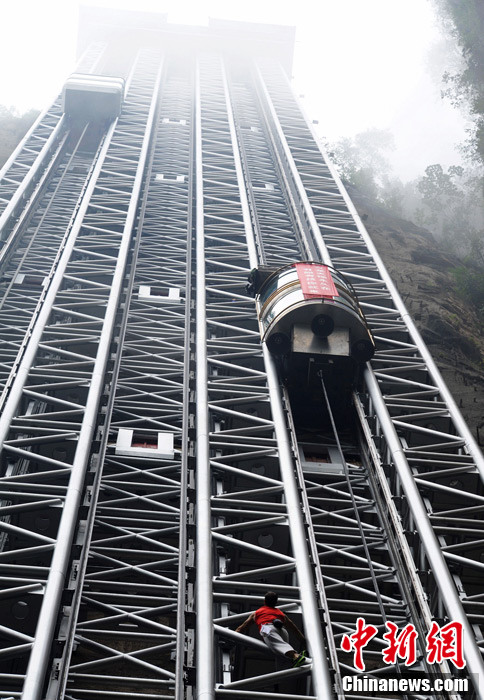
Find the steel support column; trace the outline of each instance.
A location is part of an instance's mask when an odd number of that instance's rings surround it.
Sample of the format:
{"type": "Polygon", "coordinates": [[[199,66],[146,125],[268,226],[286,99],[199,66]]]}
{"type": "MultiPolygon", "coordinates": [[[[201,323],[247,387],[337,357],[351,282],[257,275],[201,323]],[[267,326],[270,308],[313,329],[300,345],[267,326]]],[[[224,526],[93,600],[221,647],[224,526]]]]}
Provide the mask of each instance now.
{"type": "Polygon", "coordinates": [[[207,338],[205,248],[203,164],[201,98],[200,93],[200,68],[197,63],[196,74],[195,118],[196,166],[196,340],[196,355],[197,377],[196,388],[197,412],[196,416],[197,446],[196,456],[197,460],[196,478],[197,500],[197,582],[196,586],[197,616],[197,675],[196,698],[215,698],[214,682],[213,627],[212,616],[212,573],[211,568],[212,552],[211,523],[211,479],[209,449],[208,382],[206,345],[207,338]]]}

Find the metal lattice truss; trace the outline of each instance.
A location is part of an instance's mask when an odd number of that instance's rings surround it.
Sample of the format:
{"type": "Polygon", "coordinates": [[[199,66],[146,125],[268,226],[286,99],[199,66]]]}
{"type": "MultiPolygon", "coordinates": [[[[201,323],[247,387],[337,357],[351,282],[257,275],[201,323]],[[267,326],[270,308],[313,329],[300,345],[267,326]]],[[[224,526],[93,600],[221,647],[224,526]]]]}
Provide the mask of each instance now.
{"type": "Polygon", "coordinates": [[[470,670],[482,674],[482,660],[471,638],[482,644],[482,632],[480,628],[478,580],[484,543],[481,517],[483,458],[407,312],[372,243],[336,175],[330,170],[297,105],[285,77],[279,69],[266,66],[263,72],[272,109],[305,189],[310,206],[333,265],[347,276],[354,286],[378,344],[378,351],[372,363],[374,376],[369,369],[366,374],[369,401],[367,409],[373,429],[381,463],[386,468],[392,494],[400,505],[400,514],[405,530],[416,535],[412,539],[414,562],[422,577],[433,615],[463,621],[469,646],[467,651],[470,670]],[[473,627],[466,626],[467,618],[473,627]]]}
{"type": "Polygon", "coordinates": [[[246,71],[232,70],[228,83],[237,131],[239,150],[245,176],[245,185],[253,222],[259,261],[281,267],[289,260],[294,260],[310,258],[311,254],[305,247],[305,240],[299,233],[301,228],[295,208],[290,206],[290,193],[283,171],[277,167],[272,141],[267,131],[264,117],[261,113],[253,83],[246,71]]]}
{"type": "MultiPolygon", "coordinates": [[[[468,671],[483,674],[481,656],[482,458],[335,173],[326,162],[276,61],[248,65],[213,52],[166,58],[150,49],[141,51],[131,69],[123,111],[92,154],[82,151],[83,132],[73,133],[61,118],[58,102],[42,116],[2,173],[6,183],[1,224],[5,245],[0,260],[5,276],[0,285],[2,449],[0,485],[0,698],[95,700],[98,696],[142,698],[352,698],[341,686],[341,675],[354,672],[351,656],[340,651],[340,641],[362,613],[379,631],[367,650],[368,674],[396,676],[403,669],[382,663],[385,622],[414,622],[422,639],[432,619],[463,621],[468,671]],[[305,258],[332,264],[352,281],[377,340],[378,351],[353,402],[358,432],[332,433],[328,422],[312,440],[294,424],[290,397],[280,385],[273,359],[261,343],[254,306],[245,289],[249,270],[261,263],[279,265],[305,258]],[[259,637],[234,632],[270,588],[278,592],[281,606],[305,632],[314,663],[298,670],[272,655],[259,637]]],[[[88,73],[100,64],[103,45],[89,48],[78,69],[88,73]]],[[[420,646],[418,672],[429,671],[420,646]]]]}
{"type": "MultiPolygon", "coordinates": [[[[311,511],[312,517],[307,519],[305,525],[312,551],[313,561],[319,562],[315,569],[315,581],[320,594],[321,609],[326,610],[326,623],[329,627],[328,644],[332,666],[338,674],[341,668],[348,670],[347,661],[338,662],[338,642],[342,632],[348,630],[348,620],[355,618],[355,611],[365,609],[379,627],[382,635],[386,630],[382,623],[390,620],[401,626],[407,618],[414,619],[418,628],[422,619],[429,622],[430,616],[418,578],[414,576],[411,589],[406,588],[405,577],[395,576],[395,570],[403,569],[400,552],[404,550],[403,559],[407,559],[407,566],[411,558],[401,526],[396,525],[392,547],[388,545],[386,532],[391,529],[386,517],[387,504],[381,500],[376,504],[375,490],[363,465],[356,464],[349,468],[346,480],[340,466],[334,465],[333,471],[306,477],[299,468],[299,488],[306,493],[307,512],[311,511]],[[336,597],[326,600],[319,564],[323,564],[324,572],[330,559],[334,560],[332,574],[327,579],[327,591],[350,591],[343,605],[341,599],[336,597]],[[336,493],[341,500],[341,511],[333,509],[336,493]],[[411,605],[414,597],[419,601],[418,609],[411,605]],[[341,531],[341,520],[346,524],[346,530],[341,531]],[[352,539],[355,543],[353,547],[347,545],[352,539]],[[323,509],[326,501],[329,508],[323,509]],[[370,556],[375,551],[375,560],[370,556]]],[[[256,140],[267,180],[274,180],[277,165],[280,180],[291,181],[291,169],[284,170],[284,159],[268,159],[260,145],[261,134],[269,140],[267,132],[269,120],[258,121],[256,111],[251,112],[251,122],[247,123],[247,105],[243,103],[240,112],[234,99],[236,123],[241,114],[244,128],[238,130],[239,141],[242,145],[241,152],[250,151],[250,139],[256,140]]],[[[269,251],[276,251],[280,233],[270,220],[257,215],[258,198],[248,195],[252,218],[258,233],[257,240],[259,251],[263,246],[269,251]]],[[[385,644],[381,636],[376,641],[377,647],[372,664],[373,670],[382,669],[381,650],[385,644]]],[[[314,244],[305,241],[305,230],[302,225],[299,235],[301,250],[295,259],[314,249],[314,244]]],[[[297,199],[289,196],[285,202],[288,212],[293,205],[293,220],[303,221],[302,212],[297,210],[297,199]]],[[[249,193],[253,190],[249,166],[245,170],[245,188],[249,193]]],[[[229,82],[234,95],[242,88],[232,73],[229,82]]],[[[251,172],[262,172],[261,162],[250,160],[251,172]]],[[[277,263],[278,259],[269,255],[263,261],[277,263]]],[[[292,431],[295,455],[298,451],[294,430],[292,431]]],[[[247,90],[246,95],[253,99],[254,90],[247,90]]],[[[359,449],[354,446],[349,450],[353,453],[359,449]]],[[[387,672],[398,670],[386,667],[387,672]]],[[[272,195],[272,188],[268,188],[268,195],[272,195]]]]}
{"type": "Polygon", "coordinates": [[[159,55],[146,51],[141,53],[133,68],[123,114],[109,129],[86,190],[60,248],[39,313],[33,317],[26,340],[12,369],[12,377],[3,401],[0,430],[3,443],[1,488],[3,501],[0,527],[3,537],[0,564],[4,587],[2,618],[2,657],[16,657],[19,673],[6,678],[2,697],[19,696],[23,684],[25,698],[40,697],[55,623],[69,563],[71,543],[78,526],[78,511],[85,478],[98,437],[95,432],[100,401],[105,389],[105,373],[111,350],[112,336],[139,198],[156,102],[156,82],[159,77],[159,55]],[[37,625],[42,632],[33,639],[37,625]]]}
{"type": "MultiPolygon", "coordinates": [[[[300,592],[295,577],[297,556],[307,562],[307,552],[293,553],[289,524],[292,519],[286,500],[284,477],[280,470],[269,386],[257,329],[253,302],[245,293],[248,251],[244,218],[237,192],[241,185],[234,156],[234,147],[226,84],[220,57],[215,55],[200,59],[197,105],[197,419],[197,510],[199,535],[197,543],[197,693],[213,694],[216,683],[220,684],[215,696],[261,697],[259,689],[271,683],[273,669],[265,646],[259,641],[242,639],[267,658],[259,666],[270,670],[252,677],[245,668],[238,671],[243,680],[234,681],[231,677],[229,655],[219,640],[241,638],[233,629],[247,616],[247,612],[237,615],[230,614],[231,604],[243,595],[245,606],[255,607],[269,584],[280,593],[284,605],[299,612],[300,592]],[[211,560],[215,563],[213,573],[205,564],[211,560]],[[216,677],[206,671],[217,667],[216,677]],[[219,641],[214,650],[213,636],[219,641]]],[[[305,594],[314,603],[311,591],[305,594]]],[[[290,671],[296,675],[307,671],[290,671]]]]}
{"type": "MultiPolygon", "coordinates": [[[[340,675],[340,664],[338,660],[339,643],[342,633],[348,631],[348,621],[353,621],[358,610],[364,609],[382,632],[376,640],[372,669],[383,668],[381,650],[385,643],[381,636],[386,630],[383,622],[390,620],[402,628],[407,618],[431,620],[425,603],[420,610],[410,610],[411,599],[423,600],[420,583],[414,576],[412,592],[405,590],[405,577],[401,578],[395,573],[401,569],[398,565],[399,551],[408,548],[401,527],[396,528],[392,548],[386,543],[388,523],[384,523],[387,503],[376,504],[374,491],[364,464],[349,465],[346,477],[341,463],[324,473],[322,465],[319,472],[305,475],[297,459],[299,484],[304,494],[306,512],[311,513],[305,524],[313,550],[313,560],[317,562],[315,574],[321,609],[326,611],[325,621],[328,626],[327,642],[333,668],[340,675]],[[331,570],[331,575],[322,576],[319,564],[324,572],[331,570]],[[343,591],[345,600],[342,605],[341,595],[343,591]],[[335,498],[340,506],[335,509],[335,498]],[[374,562],[370,555],[375,552],[374,562]]],[[[313,256],[314,244],[307,237],[307,227],[303,227],[304,216],[297,204],[300,198],[293,196],[289,185],[292,175],[283,158],[278,158],[275,148],[269,149],[277,140],[271,134],[270,114],[263,104],[256,109],[256,91],[245,74],[239,75],[234,70],[230,75],[235,117],[245,176],[245,186],[249,194],[250,208],[260,259],[279,266],[291,258],[280,255],[285,251],[295,260],[313,256]],[[299,235],[293,236],[289,245],[283,236],[283,219],[300,224],[299,235]],[[285,183],[287,190],[277,192],[280,186],[262,188],[263,183],[285,183]],[[269,217],[272,209],[275,218],[269,217]]],[[[353,455],[361,450],[356,444],[347,448],[353,455]]],[[[295,456],[300,452],[292,429],[295,456]]],[[[347,658],[342,658],[341,668],[348,671],[347,658]]],[[[396,670],[386,667],[390,673],[396,670]]]]}
{"type": "Polygon", "coordinates": [[[7,380],[12,380],[16,373],[11,371],[20,355],[20,350],[24,344],[28,328],[33,326],[46,294],[50,277],[56,265],[62,243],[89,180],[92,168],[92,158],[79,151],[79,141],[71,153],[64,153],[62,162],[58,164],[54,175],[29,224],[24,230],[20,240],[14,239],[0,254],[3,272],[0,284],[0,326],[2,338],[0,374],[0,385],[2,393],[7,392],[7,380]]]}
{"type": "MultiPolygon", "coordinates": [[[[68,672],[66,698],[96,698],[101,691],[105,697],[154,697],[184,697],[183,664],[190,662],[189,633],[185,634],[185,611],[193,610],[193,583],[186,582],[186,572],[193,569],[193,531],[188,555],[188,517],[193,518],[193,506],[187,502],[189,467],[189,427],[190,328],[189,324],[191,275],[190,260],[191,212],[192,71],[185,67],[168,65],[164,71],[152,158],[148,167],[145,196],[137,230],[142,231],[132,264],[134,270],[117,379],[111,421],[98,483],[92,490],[98,493],[88,557],[79,566],[85,569],[73,608],[80,607],[74,631],[67,627],[62,631],[67,647],[59,665],[68,672]],[[73,645],[76,650],[67,668],[73,645]]],[[[60,689],[52,682],[48,696],[57,697],[60,689]]],[[[78,613],[69,612],[74,624],[78,613]]]]}
{"type": "MultiPolygon", "coordinates": [[[[61,150],[65,137],[65,119],[62,111],[61,96],[58,96],[54,103],[41,114],[7,161],[0,170],[0,241],[15,240],[15,232],[18,227],[16,219],[25,207],[25,199],[34,197],[42,184],[42,177],[61,150]]],[[[96,43],[89,46],[79,61],[77,67],[77,72],[88,73],[94,72],[102,57],[105,47],[103,43],[96,43]]]]}

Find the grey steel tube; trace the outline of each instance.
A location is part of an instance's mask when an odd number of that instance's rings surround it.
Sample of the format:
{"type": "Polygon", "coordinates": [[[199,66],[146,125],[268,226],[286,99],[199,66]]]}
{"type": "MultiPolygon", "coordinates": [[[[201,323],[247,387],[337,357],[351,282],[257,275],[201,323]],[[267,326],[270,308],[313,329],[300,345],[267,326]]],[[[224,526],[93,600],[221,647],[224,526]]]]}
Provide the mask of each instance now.
{"type": "Polygon", "coordinates": [[[113,123],[109,130],[101,150],[95,167],[70,231],[64,240],[62,252],[59,257],[54,263],[55,269],[45,296],[39,300],[31,326],[28,330],[30,334],[19,351],[19,355],[23,352],[14,377],[8,379],[3,394],[0,398],[0,451],[9,430],[11,421],[17,407],[46,324],[50,315],[58,290],[62,282],[64,273],[69,261],[81,227],[83,218],[89,205],[89,201],[103,165],[115,124],[113,123]],[[1,404],[6,397],[4,405],[1,404]]]}
{"type": "Polygon", "coordinates": [[[60,536],[57,541],[38,622],[36,635],[27,670],[22,700],[40,700],[59,607],[65,580],[72,542],[78,518],[78,512],[95,425],[99,401],[102,395],[106,365],[109,358],[109,352],[116,311],[121,293],[124,274],[141,188],[143,176],[156,109],[161,71],[160,66],[157,76],[129,205],[120,244],[118,257],[111,285],[111,289],[106,309],[105,320],[94,367],[91,384],[74,460],[65,503],[59,526],[60,536]]]}
{"type": "Polygon", "coordinates": [[[290,171],[299,196],[301,204],[303,208],[313,235],[314,241],[320,253],[322,262],[327,265],[332,265],[330,256],[320,232],[319,226],[317,222],[306,192],[279,120],[268,91],[263,79],[260,69],[256,66],[259,82],[279,140],[282,146],[285,160],[290,171]]]}
{"type": "Polygon", "coordinates": [[[215,624],[214,627],[218,634],[232,640],[232,641],[239,642],[265,653],[271,654],[266,644],[262,641],[260,641],[251,636],[242,634],[235,631],[230,628],[215,624]]]}
{"type": "Polygon", "coordinates": [[[50,109],[46,109],[41,112],[33,124],[27,132],[4,164],[0,169],[0,185],[2,180],[23,149],[29,139],[37,127],[39,126],[46,115],[50,109]]]}
{"type": "Polygon", "coordinates": [[[463,647],[468,669],[476,689],[479,698],[484,698],[484,664],[481,653],[476,643],[472,629],[462,605],[436,536],[429,519],[428,514],[419,492],[399,438],[381,393],[378,382],[368,364],[364,373],[367,388],[394,464],[397,471],[411,511],[414,518],[415,525],[419,533],[437,585],[440,591],[447,612],[451,620],[462,623],[464,634],[463,647]]]}
{"type": "Polygon", "coordinates": [[[239,188],[240,202],[243,214],[243,219],[246,236],[249,257],[251,269],[257,266],[257,251],[252,227],[250,211],[247,193],[244,182],[242,164],[238,146],[232,107],[229,95],[229,91],[225,65],[222,59],[221,61],[222,75],[229,128],[233,150],[234,162],[239,188]]]}
{"type": "Polygon", "coordinates": [[[208,384],[207,354],[206,347],[207,333],[206,318],[205,257],[203,191],[202,133],[201,116],[200,81],[200,68],[197,61],[196,76],[196,201],[196,362],[197,369],[196,386],[197,408],[196,420],[197,440],[196,456],[197,464],[196,482],[197,526],[196,633],[197,682],[196,689],[196,698],[215,699],[214,677],[212,578],[211,564],[212,558],[210,470],[209,451],[208,384]]]}
{"type": "Polygon", "coordinates": [[[221,686],[225,689],[231,689],[248,688],[260,686],[264,686],[298,676],[303,675],[308,673],[311,666],[307,665],[296,668],[292,668],[265,674],[247,679],[238,680],[221,686]]]}
{"type": "Polygon", "coordinates": [[[8,220],[15,212],[16,208],[22,200],[29,186],[33,184],[38,176],[41,169],[53,146],[63,130],[65,121],[65,117],[63,115],[47,140],[25,177],[20,184],[0,217],[0,241],[2,238],[2,232],[8,220]]]}
{"type": "Polygon", "coordinates": [[[285,491],[290,534],[300,593],[304,626],[310,646],[310,652],[313,659],[312,673],[316,697],[320,700],[333,698],[334,694],[326,655],[318,609],[314,593],[314,582],[308,552],[300,499],[295,476],[290,438],[287,431],[279,384],[274,360],[264,342],[263,351],[276,436],[278,445],[280,469],[285,491]]]}

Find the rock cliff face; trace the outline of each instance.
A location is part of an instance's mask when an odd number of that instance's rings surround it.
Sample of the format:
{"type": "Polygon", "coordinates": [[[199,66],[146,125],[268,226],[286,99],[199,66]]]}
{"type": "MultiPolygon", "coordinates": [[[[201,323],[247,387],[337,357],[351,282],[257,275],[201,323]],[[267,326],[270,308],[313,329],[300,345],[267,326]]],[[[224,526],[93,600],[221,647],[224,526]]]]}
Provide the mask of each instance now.
{"type": "Polygon", "coordinates": [[[482,336],[482,324],[475,311],[456,293],[455,280],[450,270],[459,263],[450,255],[442,252],[436,239],[426,230],[393,215],[358,192],[355,188],[348,186],[348,191],[403,299],[437,364],[465,419],[480,445],[484,445],[484,340],[482,336]]]}

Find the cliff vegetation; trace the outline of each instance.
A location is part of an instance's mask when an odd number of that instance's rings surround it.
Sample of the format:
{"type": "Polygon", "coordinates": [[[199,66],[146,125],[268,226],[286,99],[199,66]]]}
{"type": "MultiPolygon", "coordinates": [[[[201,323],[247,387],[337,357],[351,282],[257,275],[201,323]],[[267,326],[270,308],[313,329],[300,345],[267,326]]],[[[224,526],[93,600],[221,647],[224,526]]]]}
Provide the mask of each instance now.
{"type": "Polygon", "coordinates": [[[33,110],[20,114],[15,108],[0,105],[0,167],[3,165],[19,142],[34,122],[38,115],[38,111],[33,110]]]}

